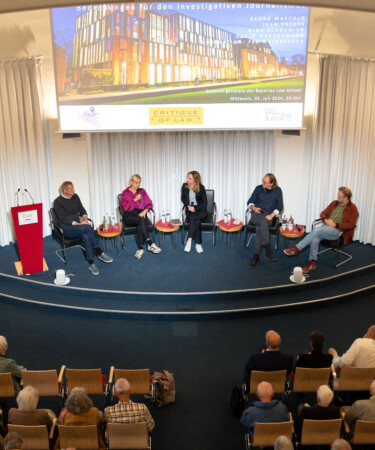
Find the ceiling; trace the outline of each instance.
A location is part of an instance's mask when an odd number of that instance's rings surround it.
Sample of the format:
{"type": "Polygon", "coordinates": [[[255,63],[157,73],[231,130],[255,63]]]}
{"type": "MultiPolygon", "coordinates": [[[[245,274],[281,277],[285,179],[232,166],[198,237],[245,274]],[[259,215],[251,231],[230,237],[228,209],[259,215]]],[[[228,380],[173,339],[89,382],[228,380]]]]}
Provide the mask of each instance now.
{"type": "MultiPolygon", "coordinates": [[[[0,13],[7,13],[27,10],[42,9],[53,7],[83,5],[100,4],[107,3],[103,0],[26,0],[0,0],[0,13]]],[[[252,3],[284,4],[304,6],[324,7],[342,9],[348,9],[360,11],[375,12],[375,0],[284,0],[259,0],[252,3]]],[[[242,1],[231,0],[229,2],[242,3],[242,1]]]]}

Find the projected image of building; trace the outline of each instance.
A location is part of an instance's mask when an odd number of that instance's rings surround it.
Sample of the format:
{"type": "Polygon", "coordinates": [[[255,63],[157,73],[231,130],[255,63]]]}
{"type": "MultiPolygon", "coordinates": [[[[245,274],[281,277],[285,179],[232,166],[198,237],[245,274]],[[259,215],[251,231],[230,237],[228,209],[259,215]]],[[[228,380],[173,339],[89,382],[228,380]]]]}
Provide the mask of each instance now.
{"type": "Polygon", "coordinates": [[[230,79],[236,76],[233,54],[234,34],[171,10],[161,11],[153,11],[148,4],[134,4],[103,5],[89,8],[76,18],[72,64],[73,81],[77,87],[99,85],[133,85],[144,86],[192,81],[196,79],[230,79]]]}
{"type": "Polygon", "coordinates": [[[238,65],[241,69],[242,76],[249,79],[258,78],[264,78],[275,77],[280,76],[278,58],[272,50],[270,43],[258,43],[248,39],[240,39],[235,43],[239,60],[238,65]]]}

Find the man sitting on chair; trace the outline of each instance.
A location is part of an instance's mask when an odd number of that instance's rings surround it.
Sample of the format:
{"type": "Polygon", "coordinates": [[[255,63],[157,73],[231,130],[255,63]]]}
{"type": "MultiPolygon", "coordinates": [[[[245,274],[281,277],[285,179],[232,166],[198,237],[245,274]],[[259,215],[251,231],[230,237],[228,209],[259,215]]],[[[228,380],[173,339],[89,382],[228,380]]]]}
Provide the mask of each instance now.
{"type": "Polygon", "coordinates": [[[272,262],[276,262],[276,258],[271,250],[269,236],[269,229],[275,216],[279,215],[283,208],[282,191],[280,187],[278,186],[276,178],[273,173],[267,173],[263,178],[262,185],[258,185],[253,192],[247,203],[252,212],[251,215],[250,223],[256,226],[256,237],[253,257],[248,267],[250,268],[254,268],[259,264],[262,248],[265,247],[266,255],[267,259],[272,262]]]}
{"type": "Polygon", "coordinates": [[[364,400],[357,400],[348,410],[345,415],[345,422],[347,422],[350,428],[350,435],[352,438],[357,420],[371,421],[375,421],[375,379],[370,386],[370,399],[364,400]]]}
{"type": "Polygon", "coordinates": [[[272,371],[287,370],[287,375],[289,375],[293,368],[293,356],[285,354],[280,351],[281,339],[280,335],[272,329],[266,332],[266,345],[260,345],[250,357],[245,367],[243,374],[244,383],[249,387],[250,381],[251,371],[272,371]]]}
{"type": "Polygon", "coordinates": [[[66,238],[81,238],[83,247],[85,248],[86,258],[88,262],[90,271],[95,275],[99,275],[99,270],[94,262],[94,258],[95,254],[102,261],[106,263],[111,263],[114,259],[102,251],[97,237],[93,228],[89,225],[87,213],[75,191],[73,183],[69,181],[65,181],[61,186],[61,195],[54,200],[54,208],[60,225],[66,238]]]}
{"type": "Polygon", "coordinates": [[[310,244],[309,262],[303,267],[303,273],[307,273],[312,270],[316,269],[316,262],[320,241],[325,240],[334,240],[339,238],[341,232],[347,230],[351,230],[343,235],[344,244],[349,243],[352,239],[354,233],[354,229],[358,215],[357,207],[351,201],[352,193],[350,189],[346,187],[340,187],[338,193],[336,201],[331,202],[325,210],[321,212],[320,217],[324,222],[321,226],[317,226],[301,241],[295,246],[284,250],[284,253],[289,256],[293,256],[298,255],[301,250],[310,244]]]}
{"type": "Polygon", "coordinates": [[[146,405],[142,403],[133,403],[130,399],[131,390],[129,382],[124,378],[120,378],[115,382],[114,392],[120,401],[116,404],[105,408],[104,413],[105,413],[104,418],[106,422],[113,423],[129,423],[146,422],[148,433],[154,429],[155,425],[154,421],[146,405]]]}
{"type": "Polygon", "coordinates": [[[279,422],[286,422],[290,420],[290,416],[287,408],[283,403],[276,400],[271,400],[274,394],[272,386],[270,383],[263,381],[257,385],[257,395],[260,401],[256,401],[249,408],[244,411],[240,421],[248,430],[251,437],[253,437],[255,425],[256,422],[264,423],[279,422]]]}

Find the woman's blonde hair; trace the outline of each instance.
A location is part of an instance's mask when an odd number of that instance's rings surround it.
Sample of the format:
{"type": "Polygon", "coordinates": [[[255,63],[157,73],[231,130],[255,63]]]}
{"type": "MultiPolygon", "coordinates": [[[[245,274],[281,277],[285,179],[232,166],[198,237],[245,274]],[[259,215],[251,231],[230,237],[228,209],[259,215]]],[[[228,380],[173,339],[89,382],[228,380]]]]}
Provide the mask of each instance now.
{"type": "Polygon", "coordinates": [[[141,176],[137,174],[133,174],[130,179],[129,182],[129,186],[133,180],[136,179],[141,180],[141,176]]]}
{"type": "MultiPolygon", "coordinates": [[[[193,176],[194,180],[193,190],[196,195],[200,190],[201,178],[199,172],[195,171],[189,171],[187,175],[191,174],[193,176]]],[[[185,187],[189,188],[188,182],[187,184],[186,182],[185,187]]]]}

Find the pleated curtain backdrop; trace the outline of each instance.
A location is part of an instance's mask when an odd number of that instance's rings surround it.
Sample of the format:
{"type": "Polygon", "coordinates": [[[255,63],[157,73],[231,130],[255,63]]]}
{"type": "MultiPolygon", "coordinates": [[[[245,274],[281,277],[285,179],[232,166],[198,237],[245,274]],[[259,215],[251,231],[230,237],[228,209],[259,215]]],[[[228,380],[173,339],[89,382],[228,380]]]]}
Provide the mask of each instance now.
{"type": "Polygon", "coordinates": [[[260,132],[226,131],[219,132],[122,133],[102,133],[90,134],[88,139],[89,169],[91,208],[96,225],[101,222],[105,213],[115,212],[117,205],[117,195],[127,187],[132,174],[137,173],[142,177],[141,186],[146,189],[153,201],[154,209],[158,220],[162,210],[170,209],[172,218],[180,218],[182,205],[180,199],[181,187],[189,171],[196,170],[201,174],[203,185],[208,189],[214,189],[218,212],[218,220],[223,217],[223,208],[230,208],[234,217],[243,220],[247,201],[254,187],[261,183],[262,176],[274,169],[274,132],[260,132]]]}
{"type": "Polygon", "coordinates": [[[363,243],[375,245],[375,190],[373,182],[375,171],[375,61],[371,60],[335,55],[319,55],[320,66],[319,101],[313,133],[314,137],[314,145],[311,157],[309,188],[308,193],[309,215],[306,223],[311,223],[328,204],[332,200],[336,198],[338,187],[343,186],[349,187],[353,193],[353,201],[357,206],[360,214],[355,235],[355,239],[363,243]]]}
{"type": "Polygon", "coordinates": [[[15,240],[13,224],[10,208],[17,205],[17,190],[21,188],[19,198],[21,204],[31,203],[30,198],[24,190],[26,188],[31,194],[36,202],[42,202],[44,206],[43,227],[44,236],[50,234],[48,212],[45,205],[49,205],[49,194],[43,98],[41,66],[42,60],[41,56],[7,60],[0,60],[0,187],[1,191],[0,214],[0,246],[6,245],[15,240]]]}

